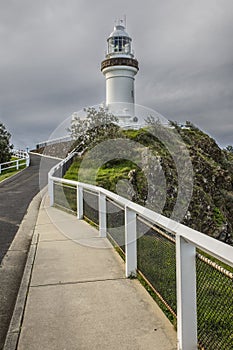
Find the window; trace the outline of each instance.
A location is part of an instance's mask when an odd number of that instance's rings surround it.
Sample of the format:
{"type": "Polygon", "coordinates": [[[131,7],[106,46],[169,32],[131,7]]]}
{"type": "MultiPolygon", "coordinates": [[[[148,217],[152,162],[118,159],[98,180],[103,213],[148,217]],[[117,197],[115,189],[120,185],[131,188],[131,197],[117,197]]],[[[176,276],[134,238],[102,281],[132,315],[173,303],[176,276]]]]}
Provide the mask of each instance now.
{"type": "Polygon", "coordinates": [[[114,51],[117,52],[118,52],[119,48],[119,39],[120,38],[116,37],[114,39],[114,51]]]}
{"type": "Polygon", "coordinates": [[[108,39],[108,53],[124,53],[129,54],[131,51],[131,47],[130,38],[124,37],[113,37],[108,39]]]}

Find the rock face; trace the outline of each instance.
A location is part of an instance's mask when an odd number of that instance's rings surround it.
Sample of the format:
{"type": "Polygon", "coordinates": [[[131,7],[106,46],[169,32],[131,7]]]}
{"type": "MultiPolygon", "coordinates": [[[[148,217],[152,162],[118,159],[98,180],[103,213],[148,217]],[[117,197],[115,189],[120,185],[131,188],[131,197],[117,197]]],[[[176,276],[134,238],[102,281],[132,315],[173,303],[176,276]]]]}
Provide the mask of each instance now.
{"type": "Polygon", "coordinates": [[[187,216],[184,223],[209,235],[232,244],[233,220],[233,168],[232,155],[228,152],[220,149],[214,140],[204,133],[191,125],[189,129],[177,129],[181,136],[188,146],[194,170],[194,190],[192,200],[189,207],[190,217],[187,216]]]}
{"type": "MultiPolygon", "coordinates": [[[[172,122],[172,127],[179,135],[184,142],[189,153],[193,168],[193,194],[189,205],[188,210],[182,223],[201,232],[228,243],[233,244],[233,153],[229,150],[222,150],[213,139],[190,123],[188,121],[185,126],[180,126],[176,123],[172,122]]],[[[175,162],[174,161],[164,145],[146,132],[138,131],[138,135],[134,134],[134,140],[149,145],[158,156],[166,178],[167,190],[167,197],[164,209],[163,214],[169,217],[173,209],[177,199],[178,181],[175,162]]]]}

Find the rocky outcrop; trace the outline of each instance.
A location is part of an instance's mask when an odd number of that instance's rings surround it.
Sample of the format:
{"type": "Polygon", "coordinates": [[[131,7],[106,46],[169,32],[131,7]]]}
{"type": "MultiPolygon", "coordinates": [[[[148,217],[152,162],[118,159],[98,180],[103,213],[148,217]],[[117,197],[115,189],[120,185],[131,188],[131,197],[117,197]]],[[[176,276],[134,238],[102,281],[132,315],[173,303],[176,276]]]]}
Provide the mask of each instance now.
{"type": "MultiPolygon", "coordinates": [[[[197,128],[188,121],[185,126],[179,126],[177,123],[171,122],[172,127],[183,141],[189,153],[193,169],[193,194],[186,214],[183,220],[184,224],[197,230],[216,238],[231,244],[233,243],[233,153],[229,150],[222,150],[212,138],[197,128]]],[[[167,191],[166,202],[163,210],[163,214],[170,217],[177,199],[177,195],[179,188],[179,181],[177,171],[177,167],[171,155],[163,143],[150,134],[145,129],[131,135],[129,131],[127,135],[131,137],[136,141],[140,142],[150,147],[157,156],[163,169],[166,180],[166,185],[167,191]]],[[[138,189],[139,193],[144,191],[138,189]]],[[[144,183],[145,188],[148,185],[144,183]]]]}
{"type": "Polygon", "coordinates": [[[186,216],[184,223],[204,233],[229,243],[232,243],[233,221],[233,176],[232,167],[233,163],[229,152],[222,150],[212,138],[191,124],[187,123],[188,129],[178,127],[176,128],[182,138],[185,142],[189,150],[194,170],[194,189],[192,199],[189,208],[190,215],[186,216]]]}

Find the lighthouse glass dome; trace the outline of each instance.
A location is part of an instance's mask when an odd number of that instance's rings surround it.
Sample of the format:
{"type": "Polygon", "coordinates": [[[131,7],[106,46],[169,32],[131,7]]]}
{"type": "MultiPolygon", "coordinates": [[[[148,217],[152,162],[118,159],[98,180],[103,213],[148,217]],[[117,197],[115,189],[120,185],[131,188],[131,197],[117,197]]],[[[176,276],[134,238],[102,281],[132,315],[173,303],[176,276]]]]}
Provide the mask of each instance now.
{"type": "Polygon", "coordinates": [[[114,30],[110,35],[108,39],[108,49],[107,56],[115,55],[115,54],[119,55],[120,54],[133,56],[131,50],[131,41],[132,41],[128,34],[126,33],[125,28],[123,25],[115,25],[114,30]]]}

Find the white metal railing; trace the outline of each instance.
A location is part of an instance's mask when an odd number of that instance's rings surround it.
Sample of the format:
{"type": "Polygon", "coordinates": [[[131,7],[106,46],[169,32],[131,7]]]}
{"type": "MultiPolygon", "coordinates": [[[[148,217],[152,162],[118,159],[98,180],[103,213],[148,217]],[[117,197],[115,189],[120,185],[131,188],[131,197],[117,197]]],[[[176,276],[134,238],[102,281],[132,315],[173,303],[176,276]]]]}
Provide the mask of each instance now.
{"type": "Polygon", "coordinates": [[[1,163],[0,164],[0,175],[3,171],[15,168],[17,170],[19,170],[20,167],[25,165],[27,168],[30,164],[30,157],[27,151],[13,149],[11,153],[12,153],[12,157],[13,156],[20,158],[12,161],[1,163]]]}
{"type": "Polygon", "coordinates": [[[76,187],[77,199],[77,219],[83,219],[83,190],[90,190],[99,195],[99,233],[100,237],[107,237],[106,202],[107,197],[124,208],[125,214],[125,253],[126,259],[125,270],[126,278],[136,274],[137,270],[137,243],[136,220],[137,214],[141,217],[172,234],[176,236],[176,265],[177,299],[177,328],[178,350],[186,350],[197,349],[197,313],[196,290],[196,247],[225,263],[233,267],[233,247],[227,245],[219,241],[155,212],[130,201],[118,195],[103,188],[88,184],[60,178],[54,176],[54,173],[66,163],[74,154],[70,154],[67,158],[51,169],[48,176],[50,203],[51,207],[54,203],[54,183],[61,183],[71,185],[76,187]]]}
{"type": "Polygon", "coordinates": [[[45,147],[51,145],[60,143],[70,141],[72,140],[72,137],[70,135],[66,135],[68,136],[65,136],[53,139],[40,142],[36,145],[36,147],[37,149],[43,147],[45,147]]]}

